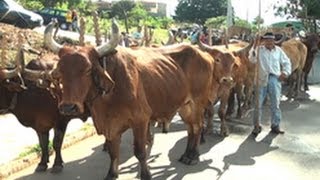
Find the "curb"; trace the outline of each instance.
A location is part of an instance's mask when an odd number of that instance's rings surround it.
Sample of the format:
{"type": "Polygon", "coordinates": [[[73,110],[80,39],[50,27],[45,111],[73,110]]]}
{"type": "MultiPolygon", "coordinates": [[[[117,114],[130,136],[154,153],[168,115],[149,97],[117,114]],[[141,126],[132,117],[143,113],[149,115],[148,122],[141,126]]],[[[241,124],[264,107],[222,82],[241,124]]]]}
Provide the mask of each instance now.
{"type": "MultiPolygon", "coordinates": [[[[24,157],[13,160],[7,163],[0,166],[0,180],[4,179],[15,173],[24,169],[40,161],[40,155],[37,153],[33,153],[24,157]]],[[[72,145],[76,144],[78,142],[90,137],[94,135],[96,135],[96,131],[93,125],[89,125],[85,129],[81,129],[75,132],[66,135],[63,142],[62,149],[61,147],[62,150],[71,146],[72,145]]],[[[50,157],[53,153],[54,152],[49,152],[50,157]]]]}

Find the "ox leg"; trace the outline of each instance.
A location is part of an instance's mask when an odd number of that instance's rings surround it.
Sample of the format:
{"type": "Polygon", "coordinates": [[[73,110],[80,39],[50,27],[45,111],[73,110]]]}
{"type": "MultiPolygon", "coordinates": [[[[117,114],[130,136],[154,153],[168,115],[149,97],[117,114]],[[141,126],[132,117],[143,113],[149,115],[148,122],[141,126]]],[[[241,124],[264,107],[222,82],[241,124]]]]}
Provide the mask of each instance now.
{"type": "Polygon", "coordinates": [[[295,96],[294,93],[295,91],[296,93],[296,84],[295,82],[297,81],[298,75],[297,77],[298,73],[296,69],[288,78],[288,91],[286,97],[287,95],[288,100],[290,100],[295,96]]]}
{"type": "Polygon", "coordinates": [[[204,127],[204,131],[202,131],[206,134],[213,134],[213,125],[212,121],[214,116],[214,107],[211,103],[209,106],[205,108],[205,113],[204,118],[206,121],[206,126],[204,127]]]}
{"type": "Polygon", "coordinates": [[[200,142],[201,130],[202,127],[197,124],[189,124],[188,127],[188,138],[187,147],[185,153],[180,157],[179,161],[187,165],[194,165],[198,163],[200,154],[199,151],[199,146],[200,142]]]}
{"type": "Polygon", "coordinates": [[[295,96],[298,97],[300,96],[301,92],[301,85],[302,77],[303,73],[302,70],[298,70],[297,73],[297,80],[296,91],[295,96]]]}
{"type": "Polygon", "coordinates": [[[248,87],[245,87],[244,90],[244,101],[242,107],[242,114],[241,118],[243,116],[243,112],[247,112],[249,110],[250,106],[252,103],[252,97],[253,93],[252,88],[248,87]]]}
{"type": "Polygon", "coordinates": [[[37,172],[42,172],[47,170],[47,164],[49,161],[49,154],[48,150],[49,138],[49,132],[39,133],[38,131],[37,134],[39,139],[39,143],[41,148],[41,153],[42,153],[41,157],[41,161],[40,162],[35,170],[37,172]]]}
{"type": "Polygon", "coordinates": [[[146,149],[148,128],[148,124],[143,123],[138,125],[137,124],[136,128],[133,128],[134,142],[134,154],[139,161],[140,167],[140,176],[142,180],[151,180],[151,174],[149,170],[149,168],[147,164],[147,153],[146,149]]]}
{"type": "Polygon", "coordinates": [[[232,88],[229,95],[227,108],[226,115],[229,119],[230,118],[234,112],[235,100],[234,95],[235,97],[235,88],[232,88]]]}
{"type": "Polygon", "coordinates": [[[148,150],[152,151],[151,150],[152,145],[153,147],[154,138],[154,134],[152,130],[153,125],[150,123],[149,122],[147,136],[147,140],[148,150]]]}
{"type": "Polygon", "coordinates": [[[307,91],[309,90],[308,81],[308,76],[309,72],[304,72],[304,90],[307,91]]]}
{"type": "Polygon", "coordinates": [[[65,123],[59,127],[54,129],[54,133],[53,146],[54,149],[56,154],[55,156],[55,160],[51,171],[53,173],[58,173],[62,171],[63,167],[63,162],[61,154],[61,150],[64,137],[67,125],[67,123],[65,123]]]}
{"type": "Polygon", "coordinates": [[[245,97],[243,90],[243,86],[241,85],[236,85],[235,90],[237,101],[237,112],[236,117],[237,119],[241,119],[242,117],[243,112],[242,105],[241,105],[244,100],[244,95],[245,97]]]}
{"type": "Polygon", "coordinates": [[[113,180],[118,178],[119,170],[118,171],[119,159],[119,153],[121,138],[119,135],[116,139],[115,137],[112,141],[110,141],[106,139],[105,144],[106,147],[110,157],[111,162],[107,176],[106,175],[105,180],[113,180]]]}
{"type": "Polygon", "coordinates": [[[219,116],[221,122],[220,131],[221,136],[225,137],[229,135],[228,129],[226,123],[226,108],[228,100],[229,96],[228,98],[229,93],[224,93],[226,94],[222,96],[218,112],[218,116],[219,116]]]}
{"type": "Polygon", "coordinates": [[[188,111],[184,110],[183,109],[180,113],[180,114],[187,125],[188,127],[188,140],[186,150],[179,160],[181,162],[188,165],[193,165],[198,163],[199,161],[199,147],[201,134],[203,126],[204,112],[203,110],[197,109],[194,108],[193,111],[186,112],[188,111]]]}

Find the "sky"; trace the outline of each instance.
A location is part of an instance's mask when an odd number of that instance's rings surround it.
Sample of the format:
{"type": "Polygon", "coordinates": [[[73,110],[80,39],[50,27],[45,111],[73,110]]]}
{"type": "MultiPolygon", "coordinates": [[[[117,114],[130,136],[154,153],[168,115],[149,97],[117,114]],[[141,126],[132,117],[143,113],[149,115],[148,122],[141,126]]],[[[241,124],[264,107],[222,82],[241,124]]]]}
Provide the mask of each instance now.
{"type": "MultiPolygon", "coordinates": [[[[258,16],[259,12],[259,0],[231,0],[231,3],[234,8],[235,12],[235,15],[241,18],[242,19],[246,19],[250,22],[251,22],[255,19],[254,18],[258,16]]],[[[286,1],[284,0],[261,0],[261,15],[264,20],[264,25],[269,25],[276,22],[284,21],[287,19],[283,18],[274,16],[274,12],[273,7],[274,4],[282,4],[286,1]]],[[[178,0],[158,0],[159,2],[163,2],[167,3],[168,9],[169,14],[174,14],[175,7],[177,6],[178,2],[178,0]]]]}

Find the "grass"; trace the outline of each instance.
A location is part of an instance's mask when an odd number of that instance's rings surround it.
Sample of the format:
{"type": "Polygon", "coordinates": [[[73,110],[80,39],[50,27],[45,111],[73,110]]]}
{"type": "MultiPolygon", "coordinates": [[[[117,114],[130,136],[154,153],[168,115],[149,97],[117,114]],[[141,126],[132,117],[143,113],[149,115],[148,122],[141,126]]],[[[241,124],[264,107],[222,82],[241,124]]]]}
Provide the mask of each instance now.
{"type": "MultiPolygon", "coordinates": [[[[36,155],[41,155],[41,148],[39,144],[38,144],[31,146],[27,148],[28,149],[19,154],[18,158],[22,158],[34,153],[38,154],[36,155]]],[[[51,154],[53,151],[53,142],[51,141],[49,141],[48,150],[49,150],[49,154],[51,154]]]]}
{"type": "Polygon", "coordinates": [[[86,131],[90,129],[92,129],[93,125],[91,124],[86,123],[79,129],[82,131],[86,131]]]}
{"type": "Polygon", "coordinates": [[[152,43],[157,44],[161,44],[161,42],[167,43],[165,42],[167,42],[169,37],[168,36],[168,30],[164,29],[155,29],[152,41],[152,43]]]}

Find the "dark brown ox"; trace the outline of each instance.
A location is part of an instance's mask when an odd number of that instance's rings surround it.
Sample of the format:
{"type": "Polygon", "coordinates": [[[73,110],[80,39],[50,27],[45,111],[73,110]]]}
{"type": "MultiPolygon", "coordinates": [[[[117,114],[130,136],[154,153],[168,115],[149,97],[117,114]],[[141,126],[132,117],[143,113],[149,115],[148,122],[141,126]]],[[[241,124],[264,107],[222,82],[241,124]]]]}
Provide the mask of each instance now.
{"type": "Polygon", "coordinates": [[[188,139],[186,151],[179,159],[186,164],[196,164],[199,160],[199,144],[202,125],[204,108],[208,103],[213,71],[212,60],[210,56],[194,61],[187,60],[182,63],[187,69],[193,67],[193,76],[185,74],[184,70],[177,62],[166,56],[151,49],[143,48],[135,50],[117,47],[119,32],[117,25],[112,22],[113,35],[109,43],[98,47],[80,47],[72,48],[59,46],[52,38],[52,31],[54,23],[47,25],[45,43],[58,54],[60,59],[54,74],[59,77],[63,86],[62,100],[58,107],[63,114],[77,114],[83,112],[84,106],[88,106],[98,134],[102,134],[106,137],[108,151],[111,159],[111,164],[106,179],[113,179],[118,177],[119,149],[121,134],[129,128],[133,130],[134,142],[134,153],[140,164],[141,179],[151,179],[151,175],[146,162],[147,158],[146,145],[149,140],[148,135],[150,120],[166,119],[170,121],[177,111],[188,126],[188,139]],[[104,62],[100,62],[102,56],[105,60],[104,62]],[[100,64],[105,64],[103,69],[100,64]]]}
{"type": "MultiPolygon", "coordinates": [[[[61,155],[61,148],[67,125],[71,118],[60,114],[57,107],[58,103],[56,98],[53,97],[51,93],[47,90],[37,87],[34,82],[24,80],[27,89],[20,85],[21,83],[16,70],[1,69],[0,72],[0,78],[1,82],[0,89],[0,104],[1,114],[10,113],[14,114],[18,120],[23,126],[30,127],[35,130],[38,136],[42,154],[40,162],[35,171],[37,172],[46,170],[49,159],[48,142],[49,144],[49,130],[54,129],[53,147],[56,155],[51,172],[56,173],[61,171],[63,167],[63,161],[61,155]]],[[[29,62],[26,67],[29,69],[38,70],[51,70],[54,62],[50,61],[42,61],[34,60],[29,62]]],[[[18,53],[16,60],[23,60],[23,51],[22,49],[18,51],[18,53]]]]}
{"type": "Polygon", "coordinates": [[[307,58],[303,69],[304,75],[304,89],[305,91],[309,90],[308,83],[308,74],[309,74],[313,64],[314,59],[320,45],[320,38],[318,34],[312,33],[314,34],[309,34],[305,37],[307,38],[302,38],[302,42],[306,45],[307,49],[307,58]]]}
{"type": "MultiPolygon", "coordinates": [[[[228,129],[226,125],[226,109],[230,95],[230,92],[233,87],[235,87],[238,97],[238,102],[240,102],[243,97],[243,86],[249,78],[248,79],[248,74],[249,62],[247,56],[249,50],[252,46],[254,42],[243,44],[232,44],[227,50],[225,46],[209,46],[202,43],[198,39],[198,44],[201,49],[209,53],[220,65],[220,66],[215,67],[214,74],[213,73],[214,79],[220,80],[213,84],[214,90],[213,88],[214,100],[217,102],[220,98],[220,104],[218,112],[219,117],[221,121],[221,130],[220,134],[224,136],[228,136],[228,129]],[[221,79],[217,79],[217,77],[224,77],[221,79]]],[[[211,120],[213,117],[214,110],[212,105],[207,108],[208,123],[207,128],[209,131],[212,127],[212,123],[211,120]]],[[[240,103],[239,108],[240,110],[240,103]]]]}

